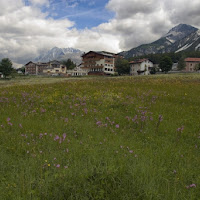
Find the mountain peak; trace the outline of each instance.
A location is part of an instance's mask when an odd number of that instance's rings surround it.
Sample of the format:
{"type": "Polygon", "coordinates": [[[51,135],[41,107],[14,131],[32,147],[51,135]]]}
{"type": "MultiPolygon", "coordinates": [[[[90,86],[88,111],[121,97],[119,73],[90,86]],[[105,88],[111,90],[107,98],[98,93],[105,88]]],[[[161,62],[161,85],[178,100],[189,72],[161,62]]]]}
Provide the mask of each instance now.
{"type": "Polygon", "coordinates": [[[167,34],[173,33],[176,32],[194,32],[198,30],[198,29],[190,25],[184,24],[180,24],[176,26],[171,29],[167,34]]]}
{"type": "Polygon", "coordinates": [[[81,61],[81,59],[82,51],[81,51],[78,49],[73,48],[69,47],[67,48],[63,48],[53,47],[53,48],[47,51],[43,51],[38,57],[33,60],[36,62],[46,62],[50,60],[62,60],[70,58],[71,59],[76,63],[80,63],[81,61]]]}

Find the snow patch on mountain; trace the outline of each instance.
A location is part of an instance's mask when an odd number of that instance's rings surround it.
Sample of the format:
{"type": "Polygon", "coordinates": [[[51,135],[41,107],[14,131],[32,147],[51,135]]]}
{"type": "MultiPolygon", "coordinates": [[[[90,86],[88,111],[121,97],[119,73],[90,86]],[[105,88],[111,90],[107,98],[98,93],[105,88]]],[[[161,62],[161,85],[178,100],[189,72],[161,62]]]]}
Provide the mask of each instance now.
{"type": "Polygon", "coordinates": [[[191,45],[192,47],[193,43],[189,44],[187,44],[182,47],[176,51],[175,52],[175,53],[188,49],[191,45]]]}
{"type": "Polygon", "coordinates": [[[200,48],[200,44],[198,44],[195,48],[195,50],[198,50],[200,48]]]}

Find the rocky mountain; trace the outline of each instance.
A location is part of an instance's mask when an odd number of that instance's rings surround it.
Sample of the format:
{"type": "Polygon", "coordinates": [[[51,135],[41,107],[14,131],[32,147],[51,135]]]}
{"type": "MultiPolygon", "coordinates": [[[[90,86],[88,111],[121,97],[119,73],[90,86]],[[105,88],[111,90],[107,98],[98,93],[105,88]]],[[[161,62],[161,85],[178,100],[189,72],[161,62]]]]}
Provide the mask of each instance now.
{"type": "Polygon", "coordinates": [[[141,45],[128,51],[121,52],[121,56],[122,55],[127,58],[130,57],[140,56],[144,55],[160,53],[175,52],[183,51],[188,50],[200,50],[200,30],[192,26],[185,24],[179,24],[179,25],[173,28],[165,35],[153,43],[141,45]]]}
{"type": "Polygon", "coordinates": [[[51,49],[52,50],[42,52],[38,57],[34,59],[34,62],[46,62],[54,60],[63,60],[70,59],[74,62],[78,64],[82,63],[81,62],[81,56],[83,53],[83,52],[77,49],[71,48],[61,48],[55,47],[51,49]]]}

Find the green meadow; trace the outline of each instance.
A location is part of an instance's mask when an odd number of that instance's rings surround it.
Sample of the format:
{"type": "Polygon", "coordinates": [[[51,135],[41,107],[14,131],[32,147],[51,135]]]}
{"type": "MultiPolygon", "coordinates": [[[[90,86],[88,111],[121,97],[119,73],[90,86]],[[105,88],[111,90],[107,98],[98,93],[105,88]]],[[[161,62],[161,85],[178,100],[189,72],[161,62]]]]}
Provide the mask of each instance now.
{"type": "Polygon", "coordinates": [[[0,199],[5,200],[93,200],[160,200],[198,200],[200,196],[200,74],[186,75],[170,75],[131,77],[102,77],[80,78],[21,78],[8,81],[0,80],[0,199]]]}

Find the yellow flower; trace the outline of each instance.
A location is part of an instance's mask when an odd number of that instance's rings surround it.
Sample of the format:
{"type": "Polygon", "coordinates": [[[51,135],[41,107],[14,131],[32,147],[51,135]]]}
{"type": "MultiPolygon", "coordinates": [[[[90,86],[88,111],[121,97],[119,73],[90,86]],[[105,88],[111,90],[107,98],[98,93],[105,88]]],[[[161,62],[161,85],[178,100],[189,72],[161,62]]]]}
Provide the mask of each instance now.
{"type": "Polygon", "coordinates": [[[50,167],[50,164],[48,164],[48,167],[50,167]]]}
{"type": "Polygon", "coordinates": [[[47,162],[47,160],[44,161],[47,162]]]}

